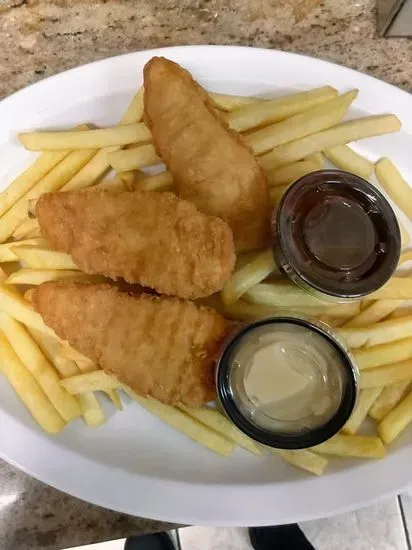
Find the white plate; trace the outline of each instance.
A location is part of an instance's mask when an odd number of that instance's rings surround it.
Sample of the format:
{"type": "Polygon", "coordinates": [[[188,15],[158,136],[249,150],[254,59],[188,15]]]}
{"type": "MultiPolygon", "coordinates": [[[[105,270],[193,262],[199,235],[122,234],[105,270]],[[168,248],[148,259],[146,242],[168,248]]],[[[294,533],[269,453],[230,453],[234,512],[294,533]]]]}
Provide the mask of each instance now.
{"type": "MultiPolygon", "coordinates": [[[[130,404],[123,413],[114,413],[106,425],[97,429],[87,429],[81,421],[73,423],[58,437],[48,437],[39,430],[5,381],[0,380],[0,456],[31,475],[59,489],[90,502],[129,514],[188,524],[243,525],[279,524],[312,519],[356,508],[402,489],[412,481],[412,449],[410,432],[394,446],[386,459],[379,461],[331,461],[332,466],[324,477],[316,478],[299,471],[271,456],[257,458],[239,449],[227,460],[216,456],[165,425],[135,404],[130,404]]],[[[261,94],[272,96],[287,91],[330,84],[342,91],[355,87],[361,90],[352,114],[395,112],[403,122],[403,130],[399,134],[362,141],[356,148],[373,160],[384,154],[390,156],[405,174],[412,177],[409,158],[412,147],[412,98],[407,93],[360,73],[315,59],[276,51],[231,47],[195,46],[134,53],[101,61],[66,72],[22,90],[0,103],[0,148],[1,152],[0,181],[2,189],[32,158],[17,144],[16,135],[21,130],[69,127],[85,121],[104,124],[116,122],[142,80],[142,66],[154,55],[164,55],[182,64],[210,90],[238,94],[261,94]]]]}

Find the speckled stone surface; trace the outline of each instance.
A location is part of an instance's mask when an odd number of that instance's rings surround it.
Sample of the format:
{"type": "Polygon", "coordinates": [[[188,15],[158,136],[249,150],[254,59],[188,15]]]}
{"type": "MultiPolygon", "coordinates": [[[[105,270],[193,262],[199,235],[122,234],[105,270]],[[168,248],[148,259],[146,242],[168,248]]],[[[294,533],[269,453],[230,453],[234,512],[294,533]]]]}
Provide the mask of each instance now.
{"type": "Polygon", "coordinates": [[[146,533],[167,530],[172,526],[166,524],[116,513],[68,496],[29,477],[0,460],[0,550],[54,550],[146,533]]]}
{"type": "Polygon", "coordinates": [[[0,12],[0,98],[36,80],[80,64],[110,56],[141,49],[183,44],[237,44],[299,52],[330,60],[368,73],[412,91],[412,42],[407,39],[393,39],[377,38],[375,0],[324,0],[299,22],[294,19],[292,6],[304,5],[309,0],[118,0],[96,1],[69,0],[57,2],[25,0],[0,0],[0,7],[15,4],[13,8],[0,12]]]}
{"type": "MultiPolygon", "coordinates": [[[[0,0],[0,98],[42,78],[81,64],[110,56],[142,49],[183,44],[235,44],[278,49],[302,53],[333,61],[365,72],[412,92],[412,41],[405,39],[383,39],[376,36],[375,0],[324,0],[203,0],[63,0],[52,2],[45,0],[0,0]]],[[[166,529],[164,524],[117,514],[87,504],[62,494],[18,472],[4,463],[0,463],[0,550],[49,550],[128,536],[134,534],[166,529]]]]}

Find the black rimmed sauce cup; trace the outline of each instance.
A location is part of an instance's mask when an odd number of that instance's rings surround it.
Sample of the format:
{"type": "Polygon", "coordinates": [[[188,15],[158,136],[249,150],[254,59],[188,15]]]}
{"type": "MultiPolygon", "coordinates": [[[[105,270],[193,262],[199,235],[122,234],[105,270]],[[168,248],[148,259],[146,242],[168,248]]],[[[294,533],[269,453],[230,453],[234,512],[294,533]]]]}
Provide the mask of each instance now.
{"type": "Polygon", "coordinates": [[[216,382],[219,402],[228,417],[242,432],[263,445],[281,449],[300,449],[312,447],[329,439],[344,426],[355,406],[358,388],[358,370],[354,361],[338,338],[322,323],[304,318],[286,315],[255,322],[241,329],[226,345],[217,363],[216,382]]]}
{"type": "Polygon", "coordinates": [[[381,192],[368,182],[353,174],[338,170],[320,170],[303,176],[287,189],[274,213],[272,221],[275,260],[280,270],[299,286],[323,299],[342,302],[358,299],[371,293],[383,286],[393,274],[399,261],[401,242],[399,226],[392,208],[381,192]]]}

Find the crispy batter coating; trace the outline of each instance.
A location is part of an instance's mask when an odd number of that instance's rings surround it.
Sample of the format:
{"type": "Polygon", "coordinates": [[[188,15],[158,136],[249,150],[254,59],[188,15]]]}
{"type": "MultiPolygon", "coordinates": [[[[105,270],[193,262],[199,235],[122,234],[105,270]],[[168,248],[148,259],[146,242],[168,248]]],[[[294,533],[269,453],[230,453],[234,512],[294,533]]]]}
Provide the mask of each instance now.
{"type": "Polygon", "coordinates": [[[217,216],[227,221],[233,231],[236,249],[241,252],[263,247],[269,231],[270,205],[267,182],[264,174],[252,152],[237,132],[231,131],[212,109],[205,91],[193,80],[189,72],[173,62],[161,57],[154,57],[144,67],[144,98],[145,120],[152,132],[157,153],[164,160],[176,183],[180,196],[194,203],[203,212],[217,216]]]}
{"type": "Polygon", "coordinates": [[[207,308],[176,298],[144,295],[132,296],[109,285],[99,285],[83,283],[49,282],[38,286],[33,293],[33,304],[47,325],[76,349],[97,363],[107,372],[114,375],[141,396],[149,395],[167,404],[183,403],[189,406],[199,406],[215,398],[214,379],[215,360],[229,328],[228,322],[211,308],[207,308]]]}
{"type": "Polygon", "coordinates": [[[122,278],[131,283],[138,283],[164,294],[194,299],[210,295],[220,290],[230,277],[234,266],[235,258],[232,232],[227,224],[220,219],[200,213],[192,203],[179,199],[172,193],[158,193],[153,191],[115,192],[91,190],[44,194],[37,202],[36,211],[42,234],[55,249],[69,253],[82,271],[91,274],[103,274],[113,279],[122,278]]]}

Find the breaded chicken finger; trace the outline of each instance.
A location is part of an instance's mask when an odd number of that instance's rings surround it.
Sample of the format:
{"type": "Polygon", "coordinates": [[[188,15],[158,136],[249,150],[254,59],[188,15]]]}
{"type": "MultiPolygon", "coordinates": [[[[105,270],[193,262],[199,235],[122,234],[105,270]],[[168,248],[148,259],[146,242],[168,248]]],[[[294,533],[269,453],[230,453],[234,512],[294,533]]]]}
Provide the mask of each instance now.
{"type": "Polygon", "coordinates": [[[99,285],[80,283],[48,282],[35,288],[33,294],[33,304],[44,320],[61,338],[69,341],[70,345],[100,365],[104,370],[132,388],[138,394],[144,396],[148,395],[168,404],[182,403],[189,406],[199,406],[215,398],[214,379],[215,362],[222,343],[229,330],[229,323],[212,309],[196,305],[192,302],[168,297],[159,297],[146,295],[132,296],[109,285],[99,285]]]}
{"type": "Polygon", "coordinates": [[[140,191],[115,193],[92,190],[45,194],[37,201],[36,212],[42,234],[56,250],[69,253],[80,269],[88,274],[102,274],[113,279],[122,278],[131,283],[137,283],[163,294],[193,299],[210,295],[220,290],[231,275],[234,265],[235,257],[232,233],[228,225],[220,219],[200,213],[193,204],[177,198],[173,193],[157,193],[153,191],[140,191]]]}
{"type": "Polygon", "coordinates": [[[238,133],[231,130],[214,112],[205,91],[194,81],[189,72],[170,60],[160,57],[154,57],[144,67],[144,98],[145,120],[151,130],[156,150],[172,174],[180,196],[194,203],[200,211],[219,217],[226,221],[232,229],[237,251],[245,251],[263,248],[269,232],[270,202],[266,178],[253,153],[238,133]]]}

